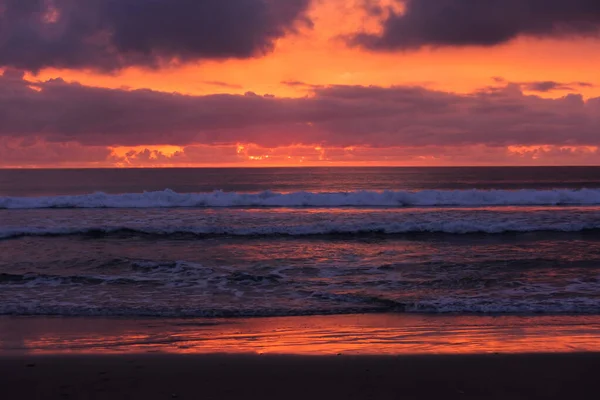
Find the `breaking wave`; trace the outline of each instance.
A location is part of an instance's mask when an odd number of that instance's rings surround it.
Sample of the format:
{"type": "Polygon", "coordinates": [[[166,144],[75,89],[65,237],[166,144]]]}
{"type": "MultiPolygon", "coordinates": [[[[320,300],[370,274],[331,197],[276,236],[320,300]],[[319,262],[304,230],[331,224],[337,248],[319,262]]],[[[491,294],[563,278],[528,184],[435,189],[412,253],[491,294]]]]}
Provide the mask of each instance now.
{"type": "Polygon", "coordinates": [[[303,192],[279,193],[268,191],[253,194],[217,191],[206,193],[178,193],[168,189],[163,191],[138,193],[116,194],[96,193],[81,195],[38,197],[0,197],[0,209],[80,208],[161,208],[226,207],[399,207],[422,206],[426,207],[445,206],[515,206],[600,205],[600,189],[587,189],[573,190],[569,189],[539,190],[528,189],[518,190],[459,190],[391,191],[365,191],[326,193],[303,192]]]}

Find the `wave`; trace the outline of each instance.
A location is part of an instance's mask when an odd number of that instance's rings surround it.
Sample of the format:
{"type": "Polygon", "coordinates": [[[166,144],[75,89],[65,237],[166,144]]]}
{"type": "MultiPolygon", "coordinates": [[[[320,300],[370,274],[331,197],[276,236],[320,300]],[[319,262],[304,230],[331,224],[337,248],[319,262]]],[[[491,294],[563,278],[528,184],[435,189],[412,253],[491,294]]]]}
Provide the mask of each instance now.
{"type": "Polygon", "coordinates": [[[543,232],[588,232],[600,230],[600,220],[585,222],[546,223],[542,222],[526,223],[515,221],[495,222],[474,220],[470,221],[408,222],[384,223],[330,224],[326,227],[322,224],[316,224],[297,226],[259,226],[246,228],[224,227],[183,227],[171,228],[149,227],[134,227],[38,228],[17,228],[0,230],[0,240],[13,239],[25,237],[46,237],[81,236],[97,238],[106,237],[135,237],[144,236],[168,238],[180,238],[197,239],[217,237],[294,237],[394,235],[427,233],[434,234],[497,234],[543,232]]]}
{"type": "Polygon", "coordinates": [[[337,306],[312,307],[233,307],[199,308],[145,306],[131,307],[110,307],[95,305],[52,304],[52,305],[36,303],[6,304],[0,305],[0,315],[86,316],[166,317],[173,318],[192,318],[196,317],[209,318],[269,317],[290,316],[329,315],[384,313],[433,314],[527,315],[536,314],[559,315],[563,314],[576,315],[596,315],[600,313],[600,304],[597,300],[585,298],[560,299],[548,301],[503,301],[451,299],[423,303],[401,303],[389,300],[374,298],[353,299],[347,304],[342,303],[337,306]]]}
{"type": "Polygon", "coordinates": [[[375,313],[472,314],[600,314],[599,280],[594,265],[561,264],[558,270],[553,266],[540,268],[540,261],[528,260],[526,264],[536,265],[535,279],[521,279],[523,263],[519,261],[519,268],[500,261],[495,267],[486,262],[468,267],[447,264],[425,271],[429,262],[411,270],[421,272],[398,275],[397,271],[372,265],[358,269],[332,265],[325,268],[287,267],[241,269],[230,266],[208,266],[194,262],[112,259],[94,268],[86,268],[82,275],[73,274],[72,268],[66,268],[67,275],[55,275],[44,273],[0,273],[0,291],[4,296],[0,302],[0,315],[29,315],[191,317],[264,317],[323,314],[375,313]]]}
{"type": "Polygon", "coordinates": [[[517,206],[600,205],[600,189],[586,189],[574,190],[570,189],[538,190],[529,189],[517,190],[459,190],[391,191],[380,192],[367,191],[319,193],[307,192],[279,193],[268,191],[253,194],[217,191],[206,193],[178,193],[167,189],[162,191],[138,193],[108,194],[100,192],[82,195],[35,197],[0,197],[0,209],[83,208],[179,208],[222,207],[399,207],[422,206],[426,207],[443,206],[517,206]]]}
{"type": "Polygon", "coordinates": [[[30,274],[14,274],[0,273],[0,284],[21,285],[28,287],[45,286],[78,285],[104,285],[108,284],[123,285],[140,284],[142,283],[153,282],[147,279],[132,279],[120,277],[100,276],[80,276],[76,275],[72,276],[48,275],[30,274]]]}
{"type": "Polygon", "coordinates": [[[46,287],[75,286],[92,286],[167,287],[173,288],[186,286],[199,287],[205,285],[207,281],[216,282],[224,282],[232,284],[253,285],[259,287],[266,284],[277,284],[284,276],[277,274],[254,274],[222,267],[217,270],[197,264],[182,261],[172,262],[134,261],[130,263],[131,273],[127,275],[102,274],[88,275],[61,275],[30,273],[21,274],[9,273],[0,273],[0,285],[6,285],[14,287],[39,287],[41,292],[46,287]]]}

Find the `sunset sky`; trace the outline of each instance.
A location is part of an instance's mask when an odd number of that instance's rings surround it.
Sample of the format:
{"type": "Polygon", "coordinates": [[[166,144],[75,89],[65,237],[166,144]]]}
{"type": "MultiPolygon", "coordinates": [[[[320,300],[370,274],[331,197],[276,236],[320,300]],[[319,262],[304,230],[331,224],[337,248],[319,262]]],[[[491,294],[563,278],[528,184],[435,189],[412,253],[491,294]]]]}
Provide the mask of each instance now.
{"type": "Polygon", "coordinates": [[[600,2],[596,0],[0,0],[0,167],[314,166],[375,165],[421,166],[462,165],[600,165],[600,2]]]}

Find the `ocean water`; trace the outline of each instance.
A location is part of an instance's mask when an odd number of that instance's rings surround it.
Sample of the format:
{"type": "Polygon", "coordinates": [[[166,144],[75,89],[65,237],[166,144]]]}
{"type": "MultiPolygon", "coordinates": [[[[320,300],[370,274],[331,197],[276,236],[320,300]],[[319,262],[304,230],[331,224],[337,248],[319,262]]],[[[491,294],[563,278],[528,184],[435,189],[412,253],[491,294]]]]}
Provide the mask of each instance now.
{"type": "Polygon", "coordinates": [[[367,313],[600,314],[600,168],[559,167],[555,168],[333,168],[85,170],[0,170],[0,315],[152,316],[157,317],[224,317],[367,313]]]}

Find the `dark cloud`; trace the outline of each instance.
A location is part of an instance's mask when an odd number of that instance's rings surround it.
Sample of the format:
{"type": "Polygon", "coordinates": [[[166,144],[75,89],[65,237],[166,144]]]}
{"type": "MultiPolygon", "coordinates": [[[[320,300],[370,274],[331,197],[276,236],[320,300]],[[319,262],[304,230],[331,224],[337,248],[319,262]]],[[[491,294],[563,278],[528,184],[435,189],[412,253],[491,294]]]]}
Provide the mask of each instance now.
{"type": "Polygon", "coordinates": [[[203,83],[214,86],[217,86],[225,88],[236,89],[241,89],[242,87],[241,85],[235,84],[231,84],[226,82],[216,81],[204,81],[203,83]]]}
{"type": "Polygon", "coordinates": [[[267,53],[273,49],[274,41],[293,29],[298,20],[310,23],[305,13],[311,0],[52,0],[0,0],[0,65],[34,71],[47,67],[70,68],[87,68],[108,71],[130,66],[157,67],[162,65],[204,59],[247,58],[267,53]]]}
{"type": "Polygon", "coordinates": [[[390,10],[383,22],[383,30],[381,34],[358,34],[349,39],[350,43],[375,50],[391,50],[416,49],[427,46],[492,46],[502,44],[521,36],[545,38],[586,37],[600,37],[600,1],[596,0],[396,0],[405,7],[403,12],[395,12],[390,10]]]}
{"type": "MultiPolygon", "coordinates": [[[[555,91],[570,91],[574,92],[583,88],[592,88],[596,86],[592,83],[586,82],[571,82],[543,81],[517,82],[511,82],[502,77],[494,77],[490,78],[497,84],[506,85],[510,84],[519,86],[523,90],[531,92],[538,92],[547,93],[555,91]]],[[[487,90],[489,91],[498,90],[498,87],[491,86],[487,90]]]]}
{"type": "Polygon", "coordinates": [[[71,142],[61,143],[45,143],[35,138],[27,138],[31,140],[7,140],[0,137],[0,167],[20,167],[24,166],[35,167],[61,166],[84,165],[90,166],[103,165],[112,152],[107,147],[89,146],[84,146],[80,144],[71,142]]]}
{"type": "Polygon", "coordinates": [[[324,87],[323,85],[319,85],[307,83],[302,81],[291,80],[288,80],[280,82],[280,84],[298,89],[311,90],[324,87]]]}
{"type": "Polygon", "coordinates": [[[301,144],[319,144],[336,147],[357,146],[385,147],[398,146],[449,146],[480,145],[493,146],[526,145],[600,145],[600,98],[585,100],[579,95],[571,94],[557,100],[523,95],[519,83],[481,90],[471,94],[460,94],[431,90],[421,87],[332,86],[314,89],[309,96],[301,98],[279,98],[254,94],[191,96],[147,90],[127,90],[89,87],[56,79],[44,82],[27,82],[18,72],[10,71],[0,77],[0,136],[22,140],[32,137],[55,143],[77,143],[90,146],[187,145],[226,145],[241,142],[273,147],[301,144]]]}
{"type": "Polygon", "coordinates": [[[525,90],[532,91],[540,92],[563,91],[573,91],[577,88],[586,88],[593,87],[593,84],[585,82],[578,82],[564,83],[552,81],[538,81],[536,82],[532,82],[522,83],[521,85],[525,90]]]}
{"type": "Polygon", "coordinates": [[[312,87],[313,85],[300,81],[292,80],[288,80],[286,81],[282,81],[281,84],[286,86],[299,87],[312,87]]]}
{"type": "Polygon", "coordinates": [[[558,90],[574,90],[569,85],[563,84],[559,82],[549,81],[542,81],[538,82],[533,82],[524,84],[523,86],[526,90],[533,91],[544,92],[548,92],[558,90]]]}

